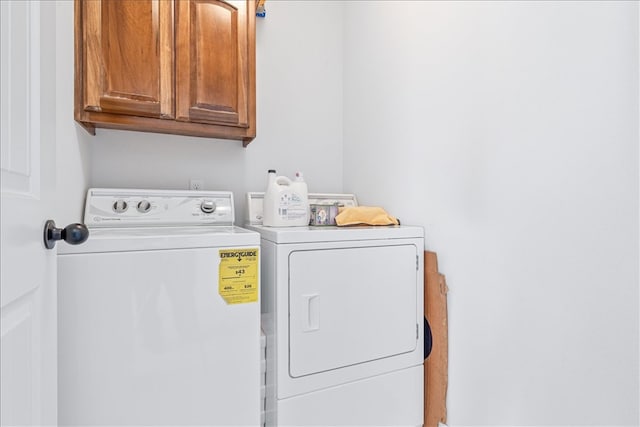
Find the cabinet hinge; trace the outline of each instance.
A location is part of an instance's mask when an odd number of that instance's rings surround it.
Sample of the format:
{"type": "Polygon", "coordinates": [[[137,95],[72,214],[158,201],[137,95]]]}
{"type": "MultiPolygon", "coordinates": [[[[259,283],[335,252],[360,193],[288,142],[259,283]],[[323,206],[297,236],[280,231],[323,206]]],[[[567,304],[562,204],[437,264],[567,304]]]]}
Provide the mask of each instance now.
{"type": "Polygon", "coordinates": [[[416,324],[416,340],[419,340],[419,324],[416,324]]]}
{"type": "Polygon", "coordinates": [[[420,256],[416,255],[416,271],[419,271],[419,257],[420,256]]]}

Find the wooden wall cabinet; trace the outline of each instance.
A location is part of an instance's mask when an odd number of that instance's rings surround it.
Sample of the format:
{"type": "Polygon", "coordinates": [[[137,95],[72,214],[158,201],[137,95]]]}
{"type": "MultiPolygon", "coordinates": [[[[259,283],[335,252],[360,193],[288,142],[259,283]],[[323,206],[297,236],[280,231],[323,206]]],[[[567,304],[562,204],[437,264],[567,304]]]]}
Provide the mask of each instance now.
{"type": "Polygon", "coordinates": [[[90,134],[95,134],[95,128],[107,128],[242,140],[245,146],[256,136],[255,89],[255,0],[230,1],[216,0],[75,0],[75,118],[90,134]]]}

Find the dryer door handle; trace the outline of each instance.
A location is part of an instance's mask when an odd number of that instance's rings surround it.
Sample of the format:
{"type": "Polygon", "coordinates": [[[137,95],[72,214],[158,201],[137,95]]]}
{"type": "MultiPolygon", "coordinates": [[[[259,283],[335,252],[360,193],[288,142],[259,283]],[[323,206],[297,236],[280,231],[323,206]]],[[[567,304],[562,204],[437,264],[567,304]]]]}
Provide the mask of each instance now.
{"type": "Polygon", "coordinates": [[[319,303],[319,294],[317,293],[311,294],[303,295],[304,303],[307,311],[306,320],[306,324],[304,328],[303,327],[303,332],[311,332],[319,330],[319,303]]]}

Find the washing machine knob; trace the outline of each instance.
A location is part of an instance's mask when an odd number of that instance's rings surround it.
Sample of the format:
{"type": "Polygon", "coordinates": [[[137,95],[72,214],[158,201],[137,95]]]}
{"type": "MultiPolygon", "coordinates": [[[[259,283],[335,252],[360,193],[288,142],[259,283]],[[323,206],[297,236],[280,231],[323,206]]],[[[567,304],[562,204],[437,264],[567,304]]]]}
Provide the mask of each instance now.
{"type": "Polygon", "coordinates": [[[117,213],[122,213],[126,211],[128,207],[127,201],[120,199],[114,202],[113,206],[113,210],[117,213]]]}
{"type": "Polygon", "coordinates": [[[202,212],[207,213],[212,213],[216,210],[216,205],[214,201],[205,199],[206,200],[203,200],[200,207],[202,212]]]}
{"type": "Polygon", "coordinates": [[[145,200],[141,200],[137,205],[137,208],[138,212],[143,213],[147,213],[151,209],[151,205],[149,201],[145,200]]]}

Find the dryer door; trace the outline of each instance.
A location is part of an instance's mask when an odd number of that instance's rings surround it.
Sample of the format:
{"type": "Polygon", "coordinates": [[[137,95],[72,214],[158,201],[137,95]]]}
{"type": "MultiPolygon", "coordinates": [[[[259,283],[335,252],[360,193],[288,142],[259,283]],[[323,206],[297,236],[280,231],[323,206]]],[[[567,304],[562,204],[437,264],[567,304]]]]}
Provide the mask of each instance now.
{"type": "Polygon", "coordinates": [[[415,350],[417,342],[417,250],[415,245],[398,245],[298,251],[291,252],[289,259],[289,309],[290,313],[289,334],[290,359],[289,372],[292,377],[300,377],[397,355],[415,350]]]}

